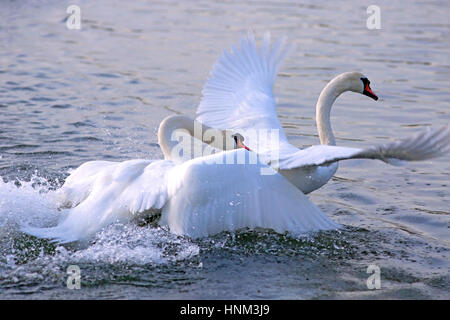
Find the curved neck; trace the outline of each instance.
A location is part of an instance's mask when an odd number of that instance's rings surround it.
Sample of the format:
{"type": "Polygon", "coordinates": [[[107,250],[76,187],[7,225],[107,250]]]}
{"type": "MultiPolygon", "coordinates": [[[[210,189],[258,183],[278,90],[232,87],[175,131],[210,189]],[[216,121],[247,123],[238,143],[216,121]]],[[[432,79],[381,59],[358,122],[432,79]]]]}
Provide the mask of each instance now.
{"type": "MultiPolygon", "coordinates": [[[[160,124],[158,132],[158,142],[166,160],[175,160],[179,159],[179,151],[182,150],[184,160],[191,159],[192,157],[191,149],[192,143],[191,139],[186,139],[192,137],[212,146],[213,147],[223,149],[230,148],[230,149],[234,148],[234,140],[224,131],[209,127],[197,121],[181,115],[176,115],[165,118],[160,124]],[[182,145],[174,134],[176,130],[185,131],[183,135],[177,135],[183,137],[183,141],[182,145]],[[185,154],[187,151],[188,155],[185,154]]],[[[197,155],[194,149],[194,156],[202,156],[201,152],[197,155]]]]}
{"type": "Polygon", "coordinates": [[[316,106],[316,122],[320,140],[321,144],[326,145],[336,145],[335,137],[331,125],[330,116],[331,108],[337,97],[345,91],[349,90],[343,87],[343,79],[338,77],[331,80],[321,92],[318,100],[316,106]]]}

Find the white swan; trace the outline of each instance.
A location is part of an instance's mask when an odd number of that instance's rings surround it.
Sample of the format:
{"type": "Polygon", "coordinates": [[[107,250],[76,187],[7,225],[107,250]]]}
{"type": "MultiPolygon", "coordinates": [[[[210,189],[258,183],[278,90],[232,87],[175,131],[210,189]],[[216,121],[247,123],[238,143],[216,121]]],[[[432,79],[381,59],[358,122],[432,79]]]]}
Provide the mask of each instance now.
{"type": "Polygon", "coordinates": [[[219,60],[204,88],[202,100],[198,109],[198,120],[210,126],[227,130],[216,130],[181,116],[170,116],[159,125],[158,138],[165,160],[131,160],[122,162],[94,161],[83,164],[70,175],[58,193],[61,204],[69,207],[57,226],[48,228],[24,226],[22,230],[36,236],[63,242],[86,240],[110,223],[130,221],[136,214],[152,211],[161,211],[160,225],[167,227],[174,233],[196,238],[243,228],[269,228],[279,232],[301,233],[322,230],[336,229],[340,226],[331,220],[303,195],[324,185],[337,170],[337,161],[355,158],[380,159],[387,162],[398,160],[422,160],[442,154],[448,150],[450,133],[446,127],[422,132],[410,138],[366,149],[336,147],[330,123],[330,108],[335,99],[343,92],[350,90],[376,98],[366,77],[359,73],[345,73],[332,80],[321,93],[317,106],[317,119],[321,145],[300,150],[288,142],[277,117],[272,89],[278,67],[287,51],[281,40],[271,49],[269,35],[265,36],[262,48],[259,53],[252,35],[242,40],[240,49],[234,49],[233,55],[225,52],[219,60]],[[180,148],[173,134],[181,130],[212,147],[209,151],[198,154],[187,147],[180,148]],[[247,130],[251,129],[279,129],[279,137],[254,140],[247,130]],[[255,154],[243,145],[244,138],[246,144],[264,160],[252,163],[250,157],[255,154]],[[198,134],[195,127],[200,127],[208,135],[198,134]],[[269,166],[280,168],[280,175],[269,166]],[[247,159],[242,165],[237,161],[242,158],[247,159]],[[261,176],[262,171],[272,173],[261,176]],[[224,152],[216,149],[230,150],[224,152]]]}
{"type": "Polygon", "coordinates": [[[261,49],[257,48],[253,34],[249,33],[247,37],[242,38],[240,48],[232,47],[232,52],[224,51],[214,66],[208,80],[205,84],[202,92],[203,96],[197,111],[197,120],[207,125],[217,128],[226,128],[240,133],[244,136],[246,145],[268,163],[275,168],[305,194],[320,188],[336,173],[339,160],[360,158],[381,160],[393,164],[403,160],[409,161],[429,159],[447,153],[450,145],[450,131],[447,126],[432,130],[428,129],[405,139],[363,149],[340,147],[335,147],[335,140],[330,121],[330,110],[336,98],[344,92],[351,91],[363,94],[377,100],[378,98],[370,87],[370,81],[359,72],[349,72],[341,74],[330,81],[320,94],[316,107],[316,120],[321,144],[301,150],[289,143],[277,116],[275,101],[272,90],[277,72],[280,64],[291,48],[285,45],[285,38],[280,39],[272,48],[270,42],[270,33],[265,34],[261,49]],[[268,129],[278,133],[274,136],[266,134],[268,129]],[[263,134],[257,134],[259,129],[263,134]]]}
{"type": "Polygon", "coordinates": [[[258,161],[252,164],[249,158],[252,153],[242,148],[199,157],[185,161],[178,153],[180,144],[174,139],[174,133],[181,129],[187,131],[189,136],[193,136],[215,147],[225,149],[228,142],[238,148],[238,138],[227,131],[214,130],[203,126],[204,135],[200,136],[194,127],[199,123],[182,116],[170,116],[161,123],[158,133],[159,143],[164,154],[165,160],[131,160],[122,162],[96,161],[87,162],[72,172],[58,192],[60,204],[69,208],[64,211],[61,220],[57,226],[45,228],[23,226],[22,230],[29,234],[63,243],[86,240],[106,226],[115,222],[128,222],[138,213],[153,211],[161,211],[160,225],[168,227],[171,232],[196,238],[215,234],[222,231],[232,231],[244,228],[269,228],[281,233],[288,232],[296,234],[312,231],[334,229],[340,227],[307,199],[305,195],[267,165],[258,161]],[[261,175],[261,169],[273,171],[271,175],[261,175]],[[244,164],[239,164],[238,160],[243,158],[247,159],[244,164]]]}

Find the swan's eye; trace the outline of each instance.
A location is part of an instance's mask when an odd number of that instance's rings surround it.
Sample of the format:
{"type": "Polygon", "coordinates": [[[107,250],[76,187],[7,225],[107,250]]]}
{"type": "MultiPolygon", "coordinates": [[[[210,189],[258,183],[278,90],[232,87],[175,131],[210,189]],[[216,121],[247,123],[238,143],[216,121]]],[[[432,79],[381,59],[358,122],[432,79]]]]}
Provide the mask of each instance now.
{"type": "Polygon", "coordinates": [[[368,87],[369,86],[370,88],[370,80],[367,78],[361,78],[362,81],[364,85],[364,87],[368,87]]]}
{"type": "Polygon", "coordinates": [[[362,81],[364,86],[363,93],[363,94],[368,96],[374,99],[374,100],[378,100],[378,98],[375,94],[370,87],[370,81],[366,78],[361,78],[361,82],[362,81]]]}
{"type": "Polygon", "coordinates": [[[243,148],[249,151],[251,150],[241,142],[245,139],[244,138],[242,135],[238,134],[237,134],[232,135],[232,136],[235,142],[235,149],[243,148]]]}
{"type": "Polygon", "coordinates": [[[370,80],[367,79],[369,78],[367,78],[363,77],[365,78],[360,78],[362,81],[365,88],[368,86],[370,86],[370,80]]]}
{"type": "Polygon", "coordinates": [[[235,144],[235,148],[239,147],[238,146],[238,137],[235,135],[232,136],[232,137],[234,140],[235,144]]]}

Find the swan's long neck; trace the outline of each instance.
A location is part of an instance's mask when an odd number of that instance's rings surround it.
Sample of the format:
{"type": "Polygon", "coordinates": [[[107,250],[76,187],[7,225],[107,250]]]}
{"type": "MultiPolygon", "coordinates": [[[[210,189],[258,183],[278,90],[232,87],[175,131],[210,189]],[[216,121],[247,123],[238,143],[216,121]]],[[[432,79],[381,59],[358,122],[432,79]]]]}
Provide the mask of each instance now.
{"type": "MultiPolygon", "coordinates": [[[[158,142],[166,159],[171,160],[175,160],[172,152],[175,147],[180,147],[180,142],[172,134],[177,130],[184,130],[192,137],[217,148],[225,149],[225,145],[233,149],[232,142],[224,140],[229,138],[225,131],[214,129],[205,125],[204,125],[197,121],[181,115],[175,115],[165,118],[160,124],[158,132],[158,142]]],[[[183,143],[189,143],[190,146],[191,141],[183,141],[183,143]]]]}
{"type": "Polygon", "coordinates": [[[331,108],[337,97],[345,91],[347,91],[344,86],[344,79],[338,77],[329,82],[326,87],[322,91],[316,105],[316,122],[318,130],[320,140],[321,144],[328,145],[336,145],[335,137],[332,129],[331,124],[330,116],[331,108]]]}

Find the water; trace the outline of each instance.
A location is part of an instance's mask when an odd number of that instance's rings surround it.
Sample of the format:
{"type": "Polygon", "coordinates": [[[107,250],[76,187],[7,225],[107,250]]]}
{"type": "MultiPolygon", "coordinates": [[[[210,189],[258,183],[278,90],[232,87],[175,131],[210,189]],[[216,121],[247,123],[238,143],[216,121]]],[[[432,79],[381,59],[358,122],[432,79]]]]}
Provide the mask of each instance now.
{"type": "Polygon", "coordinates": [[[228,48],[251,28],[259,38],[269,29],[274,37],[284,35],[297,44],[297,49],[286,62],[276,83],[279,116],[291,142],[300,147],[318,143],[314,117],[314,106],[321,89],[334,75],[351,70],[363,71],[381,100],[375,102],[363,96],[349,93],[339,98],[331,115],[338,145],[361,147],[408,135],[424,126],[448,124],[450,118],[449,1],[407,2],[380,1],[382,30],[368,30],[366,8],[371,2],[296,2],[263,1],[259,2],[223,1],[212,3],[204,1],[2,1],[0,13],[0,177],[0,298],[92,298],[107,299],[186,298],[314,299],[343,298],[448,299],[450,286],[449,265],[450,255],[449,212],[450,156],[400,167],[392,167],[378,161],[349,161],[342,163],[336,177],[309,197],[336,221],[346,226],[340,231],[323,233],[297,239],[264,231],[243,231],[235,234],[225,233],[207,239],[193,240],[176,236],[151,224],[114,225],[99,233],[91,244],[83,247],[59,246],[24,235],[18,231],[18,221],[50,221],[59,215],[51,200],[52,191],[63,183],[70,169],[90,160],[123,160],[137,158],[162,159],[156,135],[159,123],[165,116],[176,113],[193,116],[208,72],[223,49],[228,48]],[[71,4],[79,4],[82,16],[82,30],[68,30],[65,25],[66,9],[71,4]],[[74,264],[81,266],[82,290],[71,290],[66,287],[67,267],[74,264]],[[366,268],[373,263],[381,268],[381,290],[368,290],[366,268]]]}

